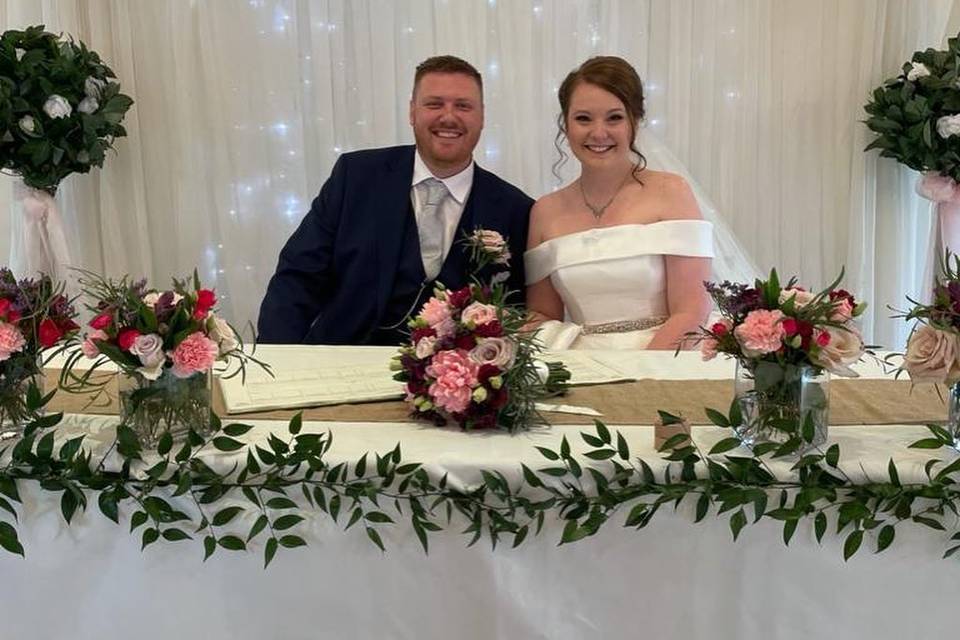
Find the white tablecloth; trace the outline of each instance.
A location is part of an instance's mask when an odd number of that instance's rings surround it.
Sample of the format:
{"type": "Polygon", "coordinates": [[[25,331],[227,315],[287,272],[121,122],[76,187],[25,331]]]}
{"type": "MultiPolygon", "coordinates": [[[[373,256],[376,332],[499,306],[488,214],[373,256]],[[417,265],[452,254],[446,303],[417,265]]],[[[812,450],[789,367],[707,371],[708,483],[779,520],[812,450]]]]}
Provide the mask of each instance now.
{"type": "MultiPolygon", "coordinates": [[[[407,523],[381,529],[388,552],[381,553],[358,526],[344,533],[321,512],[306,523],[307,548],[281,551],[265,572],[260,545],[247,554],[219,551],[204,564],[200,542],[156,543],[141,554],[139,535],[128,535],[128,511],[118,526],[105,519],[93,504],[68,527],[60,517],[58,500],[30,483],[20,483],[25,504],[19,528],[27,558],[0,554],[0,638],[157,638],[293,639],[336,638],[576,639],[585,638],[754,638],[761,639],[946,637],[957,626],[951,611],[960,596],[960,568],[954,560],[942,560],[946,536],[916,527],[899,527],[894,546],[878,556],[866,549],[844,564],[841,539],[829,532],[821,548],[813,538],[812,525],[801,525],[789,548],[784,547],[779,526],[769,522],[748,526],[734,543],[725,516],[693,524],[692,503],[677,511],[662,508],[648,528],[639,531],[621,527],[625,514],[605,525],[597,536],[558,548],[562,523],[548,521],[542,534],[514,550],[503,544],[493,552],[485,540],[466,550],[467,538],[452,530],[431,536],[429,555],[425,555],[407,523]]],[[[521,461],[533,467],[545,466],[534,445],[557,447],[563,434],[578,448],[583,427],[559,426],[520,434],[468,433],[417,425],[307,423],[303,429],[333,432],[330,461],[355,460],[366,451],[387,451],[401,441],[404,460],[424,462],[432,476],[448,471],[452,483],[476,483],[479,469],[500,470],[511,480],[518,479],[521,461]]],[[[849,474],[885,478],[888,458],[896,459],[903,481],[920,478],[923,463],[932,453],[907,450],[904,445],[924,435],[922,427],[833,427],[830,439],[839,442],[849,474]]],[[[92,444],[109,442],[111,419],[69,416],[64,429],[90,429],[92,444]]],[[[657,464],[649,426],[622,428],[634,454],[657,464]]],[[[630,355],[634,366],[660,373],[659,354],[630,355]]],[[[248,436],[254,438],[287,428],[284,423],[263,421],[248,436]]],[[[706,446],[724,435],[720,429],[700,428],[694,437],[706,446]]],[[[873,548],[876,541],[868,535],[863,546],[873,548]]]]}

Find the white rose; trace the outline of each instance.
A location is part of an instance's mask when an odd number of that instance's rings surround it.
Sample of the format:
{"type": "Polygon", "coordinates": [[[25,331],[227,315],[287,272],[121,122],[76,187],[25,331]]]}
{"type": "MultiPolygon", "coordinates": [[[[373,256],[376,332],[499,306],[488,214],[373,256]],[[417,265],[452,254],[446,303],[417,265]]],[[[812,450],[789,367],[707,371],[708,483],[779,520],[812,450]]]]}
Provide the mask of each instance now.
{"type": "Polygon", "coordinates": [[[158,334],[144,334],[137,337],[130,349],[130,353],[137,356],[145,367],[155,367],[159,364],[162,365],[165,360],[165,355],[163,351],[163,340],[158,334]]]}
{"type": "Polygon", "coordinates": [[[907,74],[907,79],[910,81],[916,81],[918,78],[930,76],[931,74],[928,68],[922,63],[918,63],[914,62],[907,74]]]}
{"type": "Polygon", "coordinates": [[[49,96],[43,106],[43,110],[50,118],[55,119],[69,117],[72,112],[72,108],[69,102],[63,97],[56,94],[49,96]]]}
{"type": "Polygon", "coordinates": [[[794,304],[797,308],[802,307],[810,303],[817,295],[813,293],[799,289],[785,289],[780,291],[779,302],[782,306],[789,299],[794,298],[794,304]]]}
{"type": "Polygon", "coordinates": [[[206,325],[209,338],[218,344],[219,350],[219,355],[223,355],[237,349],[239,345],[239,341],[235,333],[228,322],[210,313],[207,319],[206,325]]]}
{"type": "Polygon", "coordinates": [[[479,339],[477,345],[469,352],[469,357],[480,365],[489,364],[504,370],[509,369],[513,364],[516,354],[516,344],[513,340],[506,338],[490,337],[479,339]]]}
{"type": "Polygon", "coordinates": [[[159,292],[151,291],[143,296],[142,300],[146,305],[150,307],[154,307],[159,299],[160,295],[159,292]]]}
{"type": "Polygon", "coordinates": [[[955,135],[960,134],[960,115],[953,115],[951,116],[943,116],[937,120],[937,131],[940,136],[945,139],[955,135]]]}
{"type": "Polygon", "coordinates": [[[34,118],[30,115],[26,115],[19,119],[18,124],[21,130],[26,133],[31,134],[35,132],[36,128],[36,122],[34,118]]]}
{"type": "Polygon", "coordinates": [[[417,357],[421,360],[428,358],[433,355],[437,348],[437,340],[436,336],[424,336],[417,341],[417,346],[416,351],[417,357]]]}
{"type": "Polygon", "coordinates": [[[836,375],[847,377],[857,377],[857,374],[849,367],[860,359],[865,349],[861,334],[855,326],[845,329],[833,327],[828,327],[826,330],[830,337],[829,343],[821,348],[814,359],[815,363],[836,375]]]}
{"type": "Polygon", "coordinates": [[[89,75],[85,80],[84,87],[85,94],[90,97],[95,99],[99,99],[106,84],[104,80],[99,79],[89,75]]]}
{"type": "Polygon", "coordinates": [[[77,108],[79,112],[87,114],[93,114],[99,108],[99,104],[96,98],[89,96],[87,96],[82,99],[77,108]]]}

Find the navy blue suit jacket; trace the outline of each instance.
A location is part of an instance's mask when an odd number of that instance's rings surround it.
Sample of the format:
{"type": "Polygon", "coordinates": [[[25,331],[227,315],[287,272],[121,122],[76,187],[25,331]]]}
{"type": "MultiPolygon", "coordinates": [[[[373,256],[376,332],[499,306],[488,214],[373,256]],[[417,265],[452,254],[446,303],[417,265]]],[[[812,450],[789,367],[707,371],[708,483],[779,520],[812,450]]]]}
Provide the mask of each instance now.
{"type": "MultiPolygon", "coordinates": [[[[260,309],[258,327],[260,343],[365,344],[381,322],[396,276],[405,228],[412,211],[410,201],[415,149],[412,145],[354,152],[341,155],[307,215],[283,248],[260,309]]],[[[469,282],[469,258],[459,239],[477,227],[498,231],[508,239],[512,256],[509,288],[520,293],[510,299],[522,303],[524,287],[523,256],[527,240],[529,211],[534,201],[515,187],[476,165],[473,182],[454,240],[437,280],[450,288],[460,288],[469,282]]]]}

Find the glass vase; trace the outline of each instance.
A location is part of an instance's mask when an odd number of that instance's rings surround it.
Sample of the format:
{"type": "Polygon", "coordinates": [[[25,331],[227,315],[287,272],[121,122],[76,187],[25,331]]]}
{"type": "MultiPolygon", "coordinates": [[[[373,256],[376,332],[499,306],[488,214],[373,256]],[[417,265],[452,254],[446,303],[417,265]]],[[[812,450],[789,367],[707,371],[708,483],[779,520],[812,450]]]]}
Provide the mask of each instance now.
{"type": "Polygon", "coordinates": [[[734,427],[738,437],[747,446],[763,443],[785,443],[795,436],[801,440],[800,450],[818,447],[826,442],[829,418],[829,372],[809,365],[782,364],[762,361],[737,362],[735,392],[741,415],[741,425],[734,427]]]}
{"type": "Polygon", "coordinates": [[[948,411],[946,429],[952,437],[953,443],[952,447],[960,452],[960,381],[949,386],[947,399],[948,411]]]}
{"type": "Polygon", "coordinates": [[[211,435],[211,372],[200,372],[186,378],[176,377],[170,368],[165,368],[157,380],[151,380],[138,373],[129,374],[121,372],[118,380],[120,412],[121,421],[135,431],[142,446],[155,447],[162,435],[168,432],[175,437],[186,434],[191,428],[203,437],[211,435]]]}
{"type": "Polygon", "coordinates": [[[22,358],[12,358],[0,363],[0,440],[21,435],[28,424],[43,413],[40,409],[30,410],[27,398],[31,385],[35,385],[40,396],[43,396],[44,384],[42,369],[31,365],[32,361],[22,358]]]}

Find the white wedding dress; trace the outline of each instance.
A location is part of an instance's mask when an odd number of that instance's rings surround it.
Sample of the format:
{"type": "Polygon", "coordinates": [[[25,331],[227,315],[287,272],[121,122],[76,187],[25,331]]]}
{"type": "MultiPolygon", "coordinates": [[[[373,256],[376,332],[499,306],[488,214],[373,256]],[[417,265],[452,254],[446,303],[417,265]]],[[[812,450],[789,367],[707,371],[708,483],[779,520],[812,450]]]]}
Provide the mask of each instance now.
{"type": "Polygon", "coordinates": [[[710,222],[702,220],[668,220],[647,224],[628,224],[590,229],[550,239],[526,252],[524,258],[528,285],[548,277],[563,301],[567,316],[566,321],[549,321],[542,324],[538,336],[545,349],[645,349],[668,315],[665,262],[664,255],[714,258],[714,228],[710,222]]]}

